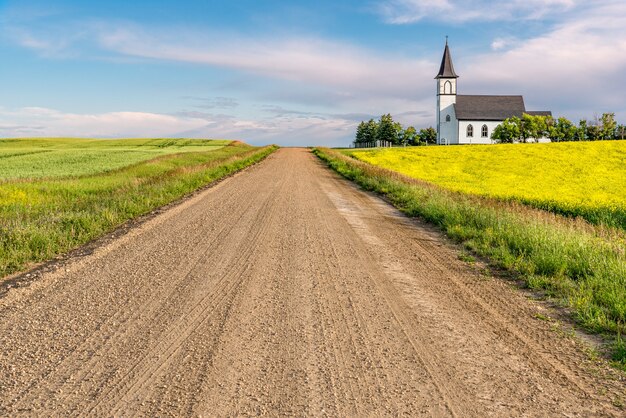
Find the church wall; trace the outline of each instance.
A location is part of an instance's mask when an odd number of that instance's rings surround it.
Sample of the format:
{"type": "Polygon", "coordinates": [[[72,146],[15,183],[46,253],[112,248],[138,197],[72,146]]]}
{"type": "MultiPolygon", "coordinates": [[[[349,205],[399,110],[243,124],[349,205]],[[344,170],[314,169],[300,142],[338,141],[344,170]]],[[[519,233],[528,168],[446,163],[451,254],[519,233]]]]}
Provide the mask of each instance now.
{"type": "Polygon", "coordinates": [[[453,104],[443,107],[441,112],[440,137],[441,144],[458,144],[458,136],[457,129],[458,125],[455,113],[453,104]],[[446,121],[446,116],[450,114],[450,122],[446,121]]]}
{"type": "Polygon", "coordinates": [[[456,100],[456,96],[452,95],[443,95],[439,97],[439,106],[440,110],[439,115],[439,143],[443,145],[448,144],[458,144],[458,136],[457,129],[458,125],[454,109],[454,104],[456,100]],[[450,121],[446,122],[446,116],[450,115],[450,121]]]}
{"type": "Polygon", "coordinates": [[[491,135],[496,126],[498,126],[502,121],[485,121],[476,120],[472,121],[459,121],[459,144],[492,144],[491,135]],[[488,136],[485,138],[481,137],[482,125],[487,125],[488,131],[488,136]],[[473,137],[467,137],[467,129],[470,124],[473,126],[473,137]]]}
{"type": "MultiPolygon", "coordinates": [[[[459,121],[459,144],[490,144],[494,143],[491,139],[491,135],[493,131],[502,121],[485,121],[475,120],[473,121],[459,121]],[[481,137],[481,130],[483,125],[487,125],[488,129],[488,137],[486,138],[481,137]],[[473,137],[467,137],[467,127],[471,124],[474,129],[473,137]]],[[[544,143],[551,142],[548,138],[542,137],[536,142],[544,143]]],[[[530,142],[535,142],[535,140],[531,138],[530,142]]]]}

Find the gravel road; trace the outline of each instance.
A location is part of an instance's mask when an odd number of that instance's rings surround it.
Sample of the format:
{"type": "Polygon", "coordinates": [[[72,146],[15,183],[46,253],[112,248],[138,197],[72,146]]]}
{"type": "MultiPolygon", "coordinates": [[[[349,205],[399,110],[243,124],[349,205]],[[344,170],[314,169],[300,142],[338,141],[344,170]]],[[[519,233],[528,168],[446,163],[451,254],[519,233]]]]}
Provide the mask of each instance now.
{"type": "Polygon", "coordinates": [[[378,198],[362,192],[324,167],[314,156],[304,149],[282,149],[257,165],[152,218],[131,231],[39,278],[28,287],[12,289],[0,301],[0,415],[5,416],[184,416],[267,415],[359,416],[388,415],[481,417],[488,416],[623,416],[626,383],[584,352],[584,345],[547,319],[550,310],[504,281],[483,274],[479,262],[473,265],[459,260],[459,250],[431,228],[406,218],[378,198]]]}

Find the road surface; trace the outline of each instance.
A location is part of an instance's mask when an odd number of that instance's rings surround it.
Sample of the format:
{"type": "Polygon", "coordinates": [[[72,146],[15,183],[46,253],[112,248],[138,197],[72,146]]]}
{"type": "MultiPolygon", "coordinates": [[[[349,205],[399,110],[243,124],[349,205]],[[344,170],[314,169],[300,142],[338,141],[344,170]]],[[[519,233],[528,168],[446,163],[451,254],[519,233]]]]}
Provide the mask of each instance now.
{"type": "Polygon", "coordinates": [[[24,288],[12,289],[0,301],[0,415],[182,416],[268,415],[357,416],[387,415],[430,416],[620,416],[626,384],[603,377],[605,371],[585,354],[580,345],[545,318],[544,308],[502,280],[483,275],[480,269],[458,259],[459,251],[433,229],[406,218],[378,198],[364,193],[326,168],[305,149],[282,149],[260,164],[197,195],[94,250],[93,254],[75,258],[24,288]]]}

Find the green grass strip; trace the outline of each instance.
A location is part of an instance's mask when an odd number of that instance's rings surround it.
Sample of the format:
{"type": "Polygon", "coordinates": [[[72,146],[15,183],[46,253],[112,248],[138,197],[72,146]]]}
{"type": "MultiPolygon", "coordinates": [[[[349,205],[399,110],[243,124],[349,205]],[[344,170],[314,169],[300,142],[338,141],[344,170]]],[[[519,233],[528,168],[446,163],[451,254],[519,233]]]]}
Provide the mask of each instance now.
{"type": "Polygon", "coordinates": [[[276,150],[276,146],[258,148],[235,142],[216,150],[168,155],[102,174],[76,178],[52,180],[19,181],[0,184],[0,277],[22,270],[32,263],[47,260],[73,249],[113,230],[125,222],[176,200],[202,187],[236,172],[261,160],[276,150]]]}
{"type": "Polygon", "coordinates": [[[497,266],[519,274],[530,288],[543,290],[552,297],[559,299],[572,308],[574,319],[589,331],[617,336],[614,352],[614,360],[626,367],[626,351],[619,335],[623,334],[626,321],[626,244],[618,231],[615,236],[608,236],[606,231],[578,220],[567,219],[512,203],[505,203],[455,192],[353,159],[336,151],[324,148],[317,148],[312,151],[337,172],[360,185],[363,189],[380,193],[401,211],[409,216],[421,218],[440,227],[447,235],[478,255],[487,257],[497,266]]]}

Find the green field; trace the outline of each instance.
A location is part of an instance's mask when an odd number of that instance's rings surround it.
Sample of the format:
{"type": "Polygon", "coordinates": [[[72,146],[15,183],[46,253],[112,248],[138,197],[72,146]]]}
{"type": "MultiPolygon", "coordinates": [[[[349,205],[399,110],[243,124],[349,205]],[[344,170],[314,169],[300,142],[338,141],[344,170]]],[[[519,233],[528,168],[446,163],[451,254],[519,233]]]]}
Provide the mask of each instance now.
{"type": "Polygon", "coordinates": [[[363,161],[442,186],[449,190],[505,200],[512,200],[568,216],[580,216],[593,223],[626,228],[626,141],[597,141],[542,144],[512,144],[477,146],[422,147],[352,150],[346,152],[363,161]]]}
{"type": "Polygon", "coordinates": [[[240,142],[196,140],[131,140],[21,139],[0,141],[0,236],[0,277],[24,269],[31,263],[45,260],[77,247],[114,229],[126,221],[151,211],[260,160],[275,150],[275,146],[258,148],[240,142]]]}
{"type": "MultiPolygon", "coordinates": [[[[457,158],[465,153],[477,155],[488,150],[489,146],[475,151],[469,147],[438,147],[434,150],[342,151],[319,148],[313,151],[332,168],[361,187],[381,194],[408,216],[418,217],[437,226],[451,238],[462,244],[465,250],[486,258],[497,267],[513,273],[529,287],[554,298],[570,308],[573,317],[588,330],[612,335],[614,339],[612,354],[615,361],[626,370],[626,341],[622,337],[626,332],[626,234],[623,230],[592,225],[579,219],[564,218],[514,202],[452,191],[447,188],[399,174],[394,171],[367,163],[348,156],[354,154],[410,157],[414,160],[413,152],[428,156],[449,153],[457,158]]],[[[512,152],[541,149],[530,146],[499,148],[512,152]]],[[[475,160],[472,164],[484,167],[482,171],[491,170],[489,166],[475,160]]],[[[550,152],[550,148],[543,148],[544,152],[550,152]]]]}
{"type": "Polygon", "coordinates": [[[39,138],[37,139],[0,139],[0,182],[15,179],[29,179],[75,177],[96,174],[117,169],[165,155],[177,153],[212,151],[227,145],[231,141],[219,140],[210,141],[187,139],[125,139],[111,140],[93,139],[39,138]]]}

